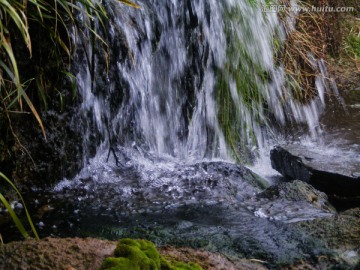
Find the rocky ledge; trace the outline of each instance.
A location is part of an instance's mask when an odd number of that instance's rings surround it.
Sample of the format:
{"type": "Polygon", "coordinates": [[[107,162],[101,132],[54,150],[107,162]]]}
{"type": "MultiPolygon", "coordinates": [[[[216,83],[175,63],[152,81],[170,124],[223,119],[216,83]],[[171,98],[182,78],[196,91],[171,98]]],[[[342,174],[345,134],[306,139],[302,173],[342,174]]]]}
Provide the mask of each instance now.
{"type": "MultiPolygon", "coordinates": [[[[118,242],[91,238],[82,239],[80,238],[46,238],[42,240],[29,240],[0,245],[0,269],[24,269],[41,270],[45,269],[58,270],[96,270],[101,269],[102,262],[105,258],[113,256],[117,243],[118,242]]],[[[159,253],[166,258],[170,260],[189,262],[193,262],[201,266],[205,270],[217,270],[221,269],[232,270],[242,269],[257,270],[261,270],[268,269],[255,260],[233,260],[223,255],[206,251],[187,248],[164,247],[159,249],[159,253]]]]}
{"type": "Polygon", "coordinates": [[[326,193],[330,199],[341,201],[343,200],[356,206],[360,206],[360,164],[358,156],[350,157],[346,158],[340,155],[318,151],[301,145],[286,145],[284,146],[277,146],[271,150],[271,161],[272,167],[278,171],[284,176],[290,179],[296,179],[304,181],[312,185],[316,188],[326,193]]]}

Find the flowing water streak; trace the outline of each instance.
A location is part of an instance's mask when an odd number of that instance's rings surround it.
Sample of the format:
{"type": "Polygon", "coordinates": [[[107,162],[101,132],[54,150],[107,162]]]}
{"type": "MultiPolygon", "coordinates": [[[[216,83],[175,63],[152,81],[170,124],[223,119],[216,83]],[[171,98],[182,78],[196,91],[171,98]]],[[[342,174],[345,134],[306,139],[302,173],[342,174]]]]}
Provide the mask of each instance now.
{"type": "MultiPolygon", "coordinates": [[[[307,124],[312,138],[316,137],[319,131],[319,116],[325,105],[324,98],[325,93],[329,88],[324,80],[326,72],[323,62],[314,59],[314,65],[318,65],[321,72],[315,82],[320,96],[305,106],[296,101],[285,86],[285,74],[281,66],[275,66],[273,55],[273,40],[274,36],[282,42],[285,37],[284,32],[275,13],[263,13],[259,6],[251,5],[248,0],[204,1],[153,1],[137,1],[141,6],[140,10],[128,8],[114,1],[110,1],[107,5],[110,22],[107,35],[111,53],[110,72],[104,87],[97,82],[96,74],[104,73],[104,66],[97,55],[94,63],[81,63],[77,77],[79,88],[83,101],[80,113],[92,115],[97,131],[89,131],[99,133],[103,143],[97,152],[106,152],[109,148],[119,144],[127,146],[132,145],[160,156],[172,156],[184,160],[197,160],[205,158],[218,158],[230,160],[227,143],[218,119],[219,105],[216,99],[218,88],[218,71],[224,69],[227,62],[233,62],[236,69],[238,61],[243,67],[241,77],[251,76],[252,85],[245,85],[245,91],[253,91],[262,98],[250,102],[246,101],[246,93],[236,85],[236,78],[230,76],[226,79],[229,86],[230,96],[238,111],[235,121],[241,123],[242,128],[238,131],[244,139],[254,134],[260,149],[267,149],[267,140],[264,136],[265,111],[264,104],[267,104],[268,109],[283,126],[289,121],[307,124]],[[240,47],[229,56],[228,48],[234,43],[240,43],[240,47]],[[228,21],[227,15],[234,10],[238,11],[236,19],[228,21]],[[126,53],[116,44],[119,38],[128,48],[126,53]],[[117,104],[112,101],[114,95],[120,92],[123,96],[117,104]],[[246,72],[255,69],[267,74],[267,81],[262,74],[246,72]],[[95,81],[93,81],[89,67],[95,67],[95,81]],[[121,78],[114,81],[114,75],[121,78]]],[[[92,43],[88,42],[85,47],[88,55],[93,53],[92,43]]]]}

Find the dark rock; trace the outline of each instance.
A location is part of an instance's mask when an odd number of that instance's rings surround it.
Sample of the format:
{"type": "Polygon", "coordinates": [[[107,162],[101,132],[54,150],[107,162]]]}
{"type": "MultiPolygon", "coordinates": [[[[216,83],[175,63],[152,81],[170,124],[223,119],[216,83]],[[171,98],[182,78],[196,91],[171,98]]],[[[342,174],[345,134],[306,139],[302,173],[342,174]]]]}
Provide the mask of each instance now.
{"type": "MultiPolygon", "coordinates": [[[[298,179],[306,182],[312,185],[316,188],[328,194],[331,198],[344,197],[352,197],[352,199],[360,198],[360,178],[359,174],[360,170],[360,164],[352,159],[345,158],[340,156],[323,154],[299,145],[288,145],[284,146],[277,146],[271,150],[271,161],[272,167],[288,178],[293,179],[298,179]]],[[[354,200],[359,202],[360,200],[354,200]]]]}

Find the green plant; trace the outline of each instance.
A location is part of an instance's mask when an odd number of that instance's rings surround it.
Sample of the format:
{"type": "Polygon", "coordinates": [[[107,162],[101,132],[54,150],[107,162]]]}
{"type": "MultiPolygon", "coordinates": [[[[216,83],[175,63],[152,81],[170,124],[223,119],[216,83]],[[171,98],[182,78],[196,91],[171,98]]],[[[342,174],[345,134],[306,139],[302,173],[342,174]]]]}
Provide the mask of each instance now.
{"type": "Polygon", "coordinates": [[[354,32],[356,31],[351,31],[346,41],[347,47],[346,47],[348,52],[350,56],[359,61],[360,59],[360,29],[358,29],[358,33],[354,32]]]}
{"type": "MultiPolygon", "coordinates": [[[[12,208],[9,203],[4,196],[0,193],[0,200],[6,208],[8,211],[16,226],[25,239],[29,237],[29,235],[24,226],[12,208]]],[[[0,172],[0,178],[1,178],[7,182],[11,187],[18,195],[24,207],[25,213],[30,226],[33,233],[36,238],[39,239],[39,237],[36,230],[26,206],[26,205],[22,196],[20,192],[17,188],[4,174],[0,172]]]]}
{"type": "Polygon", "coordinates": [[[128,269],[137,270],[201,270],[202,268],[198,265],[194,263],[175,262],[171,262],[166,259],[160,255],[155,246],[152,242],[145,240],[137,240],[126,238],[125,239],[121,239],[118,243],[114,253],[115,257],[106,258],[102,265],[102,270],[130,270],[128,269]]]}
{"type": "MultiPolygon", "coordinates": [[[[257,41],[254,38],[254,34],[252,29],[249,25],[243,10],[239,7],[235,7],[230,10],[227,10],[225,16],[226,21],[225,26],[225,31],[228,45],[227,50],[227,61],[224,68],[217,71],[217,82],[216,95],[218,107],[218,116],[219,122],[226,140],[231,148],[233,157],[236,161],[246,162],[250,161],[251,154],[248,148],[258,144],[255,134],[256,125],[266,125],[267,119],[264,113],[264,109],[266,105],[266,84],[269,76],[268,71],[262,64],[260,59],[251,53],[251,49],[257,41]]],[[[252,4],[249,8],[259,8],[252,4]]]]}
{"type": "MultiPolygon", "coordinates": [[[[39,95],[46,106],[45,76],[42,71],[42,67],[32,67],[40,69],[38,73],[34,78],[22,81],[17,59],[15,55],[14,46],[20,47],[24,44],[28,51],[30,60],[33,51],[29,26],[36,23],[42,26],[47,34],[49,40],[49,44],[53,44],[53,48],[52,53],[55,54],[54,61],[58,61],[61,63],[56,67],[60,69],[64,53],[70,57],[74,49],[70,39],[70,34],[67,29],[70,24],[77,28],[77,20],[74,15],[81,12],[87,22],[86,27],[92,34],[95,39],[99,40],[105,44],[104,40],[98,35],[93,27],[91,22],[96,18],[102,23],[103,18],[106,18],[106,13],[100,1],[82,0],[73,1],[71,0],[56,0],[52,1],[38,0],[0,0],[0,102],[6,110],[15,109],[23,112],[23,100],[27,104],[38,123],[44,136],[46,137],[44,126],[32,99],[29,96],[27,90],[32,81],[35,80],[39,95]],[[22,43],[19,43],[19,39],[17,35],[21,37],[22,43]],[[14,39],[18,39],[15,45],[14,39]]],[[[139,8],[139,6],[132,2],[127,0],[120,0],[118,1],[135,8],[139,8]]]]}

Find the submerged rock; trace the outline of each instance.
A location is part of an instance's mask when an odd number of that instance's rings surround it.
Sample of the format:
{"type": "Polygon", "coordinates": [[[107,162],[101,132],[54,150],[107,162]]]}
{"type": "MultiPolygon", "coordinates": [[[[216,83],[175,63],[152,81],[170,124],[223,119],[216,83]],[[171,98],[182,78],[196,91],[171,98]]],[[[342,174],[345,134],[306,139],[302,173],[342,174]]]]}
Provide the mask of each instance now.
{"type": "Polygon", "coordinates": [[[271,161],[272,167],[288,178],[293,179],[298,179],[306,182],[312,185],[316,188],[324,192],[333,198],[340,197],[348,197],[357,198],[360,203],[360,164],[357,158],[353,158],[353,159],[335,155],[329,155],[325,153],[321,153],[300,145],[287,145],[285,146],[277,146],[271,150],[271,161]]]}

